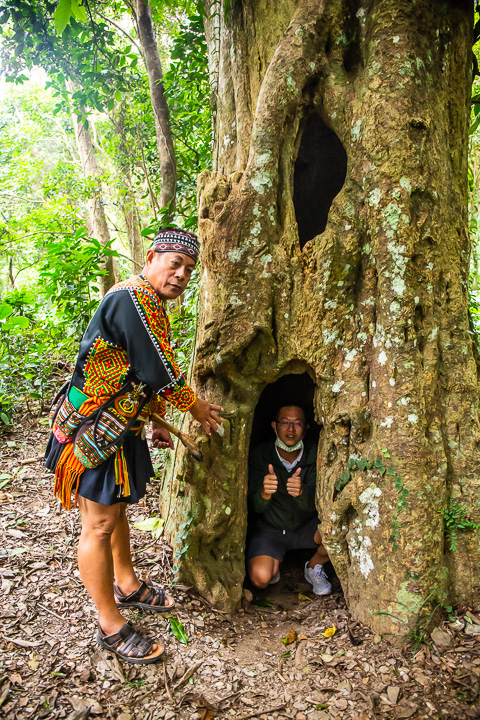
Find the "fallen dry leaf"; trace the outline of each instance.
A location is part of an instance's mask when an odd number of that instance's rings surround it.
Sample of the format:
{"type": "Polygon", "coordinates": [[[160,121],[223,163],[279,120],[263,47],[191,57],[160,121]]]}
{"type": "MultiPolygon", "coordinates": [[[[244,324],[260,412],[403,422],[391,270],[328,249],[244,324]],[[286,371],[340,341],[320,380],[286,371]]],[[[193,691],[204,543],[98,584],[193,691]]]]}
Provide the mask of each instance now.
{"type": "Polygon", "coordinates": [[[465,614],[465,617],[471,620],[471,622],[479,626],[480,626],[480,619],[472,613],[469,611],[468,610],[465,614]]]}
{"type": "Polygon", "coordinates": [[[332,627],[327,628],[323,634],[324,637],[331,637],[335,634],[337,629],[335,625],[331,626],[332,627]]]}
{"type": "Polygon", "coordinates": [[[38,669],[39,665],[39,661],[37,660],[34,652],[32,652],[29,659],[27,663],[30,668],[32,671],[36,671],[38,669]]]}
{"type": "Polygon", "coordinates": [[[409,705],[407,706],[403,706],[399,708],[396,712],[396,718],[403,719],[412,717],[417,711],[417,705],[409,705]]]}
{"type": "Polygon", "coordinates": [[[387,696],[390,702],[394,705],[397,703],[400,691],[401,690],[397,687],[393,686],[389,686],[388,688],[387,686],[387,696]]]}
{"type": "Polygon", "coordinates": [[[216,711],[218,710],[218,707],[206,699],[203,693],[197,692],[186,692],[183,696],[180,702],[180,705],[187,703],[199,708],[203,708],[207,710],[216,711]]]}
{"type": "Polygon", "coordinates": [[[293,643],[297,638],[297,634],[296,632],[292,627],[286,637],[282,638],[282,642],[286,645],[293,643]]]}
{"type": "Polygon", "coordinates": [[[431,633],[431,638],[436,645],[443,647],[448,647],[452,644],[453,638],[448,632],[444,631],[437,627],[431,633]]]}
{"type": "Polygon", "coordinates": [[[8,680],[1,686],[0,691],[0,707],[3,705],[9,693],[10,687],[10,683],[8,680]]]}
{"type": "Polygon", "coordinates": [[[480,634],[480,626],[478,625],[471,624],[467,623],[464,630],[465,634],[473,636],[479,636],[480,634]]]}
{"type": "Polygon", "coordinates": [[[215,717],[217,711],[209,709],[205,708],[206,709],[203,709],[200,715],[200,720],[213,720],[211,719],[215,717]]]}

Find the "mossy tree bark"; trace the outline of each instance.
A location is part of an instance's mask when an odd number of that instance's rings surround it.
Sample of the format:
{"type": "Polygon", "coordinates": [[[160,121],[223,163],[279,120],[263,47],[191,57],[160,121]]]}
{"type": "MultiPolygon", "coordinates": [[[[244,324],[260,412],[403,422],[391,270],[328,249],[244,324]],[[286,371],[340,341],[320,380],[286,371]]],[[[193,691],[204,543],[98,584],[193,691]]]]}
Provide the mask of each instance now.
{"type": "Polygon", "coordinates": [[[218,58],[217,167],[199,177],[199,208],[202,255],[201,308],[192,385],[225,408],[225,433],[210,439],[200,436],[206,461],[200,466],[179,450],[173,470],[176,499],[170,506],[170,527],[175,529],[181,577],[196,586],[208,599],[229,609],[238,606],[243,581],[246,522],[247,458],[253,414],[262,389],[286,373],[307,371],[316,384],[315,409],[320,428],[317,503],[324,539],[353,615],[378,630],[392,630],[414,620],[426,598],[471,603],[480,599],[478,534],[471,532],[458,533],[456,552],[447,549],[442,511],[452,500],[464,506],[471,521],[480,521],[479,467],[478,361],[468,315],[467,150],[473,13],[471,3],[398,0],[284,0],[238,0],[206,22],[211,56],[218,58]],[[316,213],[316,190],[339,170],[320,163],[312,186],[304,182],[297,158],[315,156],[316,146],[304,138],[313,114],[339,138],[348,158],[345,183],[331,205],[325,230],[308,240],[308,219],[316,213]],[[349,461],[383,459],[383,467],[348,470],[349,461]]]}

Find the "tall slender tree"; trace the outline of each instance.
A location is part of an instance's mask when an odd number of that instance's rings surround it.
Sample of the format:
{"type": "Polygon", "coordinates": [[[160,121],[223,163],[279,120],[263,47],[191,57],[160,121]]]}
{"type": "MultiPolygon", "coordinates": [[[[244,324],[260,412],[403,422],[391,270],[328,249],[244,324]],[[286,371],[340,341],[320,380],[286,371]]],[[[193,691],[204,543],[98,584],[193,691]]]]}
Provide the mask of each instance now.
{"type": "Polygon", "coordinates": [[[163,84],[163,72],[150,11],[150,5],[148,0],[136,0],[135,9],[135,17],[138,34],[143,50],[145,63],[149,82],[151,101],[155,119],[155,127],[162,182],[160,193],[160,206],[169,209],[164,218],[168,222],[173,218],[176,198],[176,168],[175,153],[171,130],[169,109],[165,96],[163,84]]]}

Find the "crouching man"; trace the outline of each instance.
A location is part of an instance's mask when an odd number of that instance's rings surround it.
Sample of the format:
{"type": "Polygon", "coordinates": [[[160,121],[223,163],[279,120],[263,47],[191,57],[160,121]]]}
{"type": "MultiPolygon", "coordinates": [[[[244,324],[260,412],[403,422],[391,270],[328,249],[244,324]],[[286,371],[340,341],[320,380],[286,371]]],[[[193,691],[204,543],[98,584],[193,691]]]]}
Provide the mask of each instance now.
{"type": "Polygon", "coordinates": [[[310,561],[306,563],[304,572],[306,580],[311,584],[316,595],[327,595],[331,593],[332,587],[322,567],[329,559],[318,531],[318,518],[315,506],[316,472],[316,445],[304,439],[308,426],[303,408],[295,405],[281,406],[272,425],[277,439],[265,442],[254,448],[249,459],[249,508],[255,515],[255,525],[247,550],[249,578],[256,587],[263,588],[280,581],[280,566],[285,555],[289,550],[310,549],[315,551],[310,561]]]}

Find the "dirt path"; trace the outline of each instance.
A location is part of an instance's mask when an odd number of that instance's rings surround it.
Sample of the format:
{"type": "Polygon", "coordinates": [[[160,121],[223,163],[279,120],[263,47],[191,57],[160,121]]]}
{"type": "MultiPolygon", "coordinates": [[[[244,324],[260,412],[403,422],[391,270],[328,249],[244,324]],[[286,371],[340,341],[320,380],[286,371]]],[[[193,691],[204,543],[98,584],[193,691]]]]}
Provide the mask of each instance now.
{"type": "MultiPolygon", "coordinates": [[[[144,667],[126,666],[94,644],[95,610],[80,581],[76,567],[76,545],[79,529],[78,512],[62,513],[51,494],[51,477],[40,462],[20,463],[39,457],[49,435],[44,425],[34,424],[26,434],[0,436],[0,487],[0,518],[3,542],[0,548],[0,568],[2,599],[0,614],[0,706],[7,720],[31,718],[146,720],[179,718],[193,720],[263,718],[267,719],[330,720],[385,718],[480,718],[479,701],[480,665],[480,640],[475,619],[465,617],[466,608],[456,610],[456,619],[447,619],[437,640],[446,644],[423,644],[414,657],[411,648],[397,649],[350,620],[337,582],[331,597],[316,599],[296,568],[285,569],[281,583],[267,591],[265,606],[246,603],[243,611],[231,617],[211,609],[190,591],[177,585],[175,617],[182,622],[189,639],[186,647],[171,633],[169,617],[129,612],[129,617],[153,636],[164,635],[168,647],[165,663],[144,667]],[[330,638],[322,633],[335,625],[337,632],[330,638]],[[290,634],[297,637],[288,646],[281,641],[290,634]]],[[[136,564],[141,573],[159,583],[170,582],[171,550],[136,529],[133,534],[136,564]]],[[[155,513],[156,484],[150,490],[146,507],[135,507],[129,514],[134,523],[155,513]]]]}

